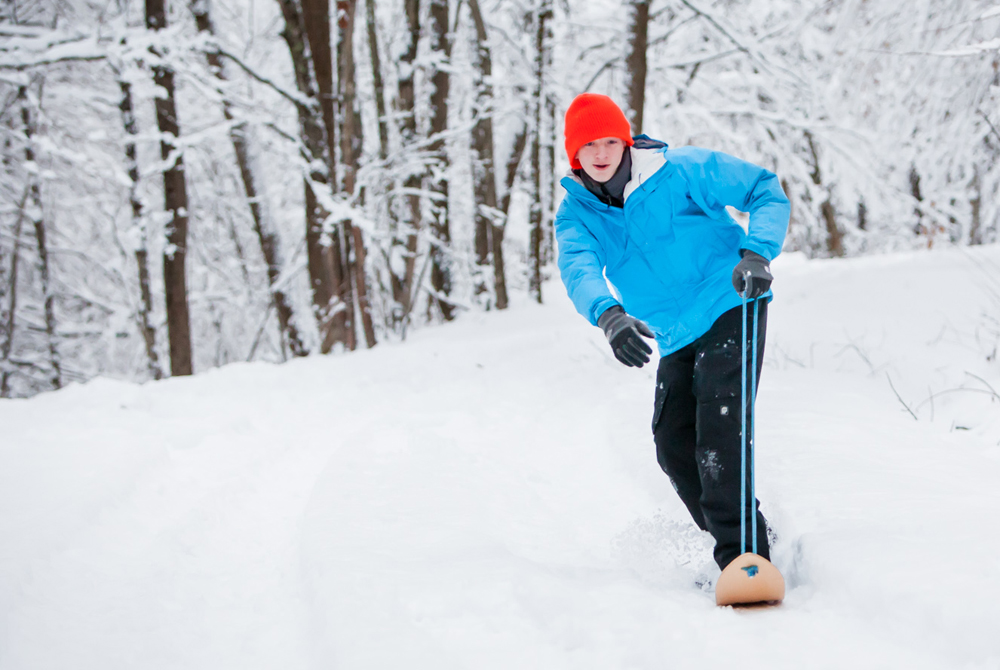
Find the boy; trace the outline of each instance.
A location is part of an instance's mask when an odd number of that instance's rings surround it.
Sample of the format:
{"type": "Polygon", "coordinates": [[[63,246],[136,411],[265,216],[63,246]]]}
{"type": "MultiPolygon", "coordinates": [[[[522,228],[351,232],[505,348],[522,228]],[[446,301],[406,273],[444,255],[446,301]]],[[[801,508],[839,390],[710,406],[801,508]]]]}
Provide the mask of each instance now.
{"type": "MultiPolygon", "coordinates": [[[[758,303],[757,379],[761,372],[771,280],[769,262],[780,252],[789,220],[790,206],[774,173],[723,153],[689,146],[668,151],[666,144],[641,135],[633,139],[626,116],[607,95],[581,94],[571,103],[565,118],[565,146],[573,171],[561,181],[567,192],[555,220],[561,278],[579,313],[603,330],[617,359],[627,366],[643,367],[653,350],[643,338],[655,338],[660,352],[652,426],[658,461],[697,524],[716,538],[714,557],[721,570],[740,554],[740,504],[745,504],[749,547],[751,514],[757,513],[758,555],[770,559],[765,521],[757,501],[740,501],[741,467],[742,292],[758,303]],[[747,233],[727,214],[726,205],[751,214],[747,233]]],[[[753,311],[749,310],[745,348],[752,347],[753,311]]],[[[754,417],[747,399],[748,430],[754,417]]]]}

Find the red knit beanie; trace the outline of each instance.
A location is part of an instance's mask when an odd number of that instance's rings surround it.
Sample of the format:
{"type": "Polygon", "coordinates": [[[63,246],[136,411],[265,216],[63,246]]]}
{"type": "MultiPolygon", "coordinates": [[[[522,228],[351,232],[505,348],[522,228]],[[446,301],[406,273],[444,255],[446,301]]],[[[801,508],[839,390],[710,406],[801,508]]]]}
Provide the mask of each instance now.
{"type": "Polygon", "coordinates": [[[623,112],[610,97],[599,94],[585,93],[577,96],[570,105],[566,113],[564,127],[566,151],[573,169],[581,169],[582,165],[577,159],[577,153],[581,147],[589,142],[606,137],[620,138],[629,146],[634,145],[630,125],[623,112]]]}

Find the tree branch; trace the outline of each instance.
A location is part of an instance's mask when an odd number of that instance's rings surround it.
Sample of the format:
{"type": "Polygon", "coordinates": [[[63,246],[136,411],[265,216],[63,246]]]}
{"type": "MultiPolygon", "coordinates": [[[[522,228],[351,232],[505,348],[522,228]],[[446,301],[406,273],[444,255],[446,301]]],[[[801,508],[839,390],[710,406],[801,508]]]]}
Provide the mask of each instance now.
{"type": "Polygon", "coordinates": [[[216,55],[224,57],[233,62],[252,78],[270,88],[297,107],[304,107],[311,110],[315,103],[311,100],[293,92],[288,91],[270,79],[258,73],[237,56],[227,51],[215,43],[206,50],[206,54],[216,55]]]}
{"type": "Polygon", "coordinates": [[[892,383],[891,378],[887,371],[886,376],[888,381],[891,388],[899,401],[914,419],[915,421],[919,421],[919,420],[915,413],[909,406],[901,397],[897,391],[892,383]]]}
{"type": "Polygon", "coordinates": [[[665,65],[665,67],[679,69],[685,69],[692,66],[697,66],[732,55],[741,51],[740,49],[732,49],[730,50],[711,55],[701,59],[678,63],[672,63],[665,65]]]}
{"type": "Polygon", "coordinates": [[[107,59],[105,54],[92,54],[90,55],[70,55],[33,61],[16,63],[0,61],[0,70],[24,71],[29,69],[62,63],[71,62],[93,62],[107,59]]]}
{"type": "Polygon", "coordinates": [[[965,370],[965,374],[981,382],[988,388],[990,392],[995,398],[1000,399],[1000,395],[987,381],[980,377],[965,370]]]}
{"type": "Polygon", "coordinates": [[[996,135],[999,140],[1000,138],[1000,133],[994,125],[989,118],[980,108],[975,111],[986,121],[994,135],[996,135]]]}

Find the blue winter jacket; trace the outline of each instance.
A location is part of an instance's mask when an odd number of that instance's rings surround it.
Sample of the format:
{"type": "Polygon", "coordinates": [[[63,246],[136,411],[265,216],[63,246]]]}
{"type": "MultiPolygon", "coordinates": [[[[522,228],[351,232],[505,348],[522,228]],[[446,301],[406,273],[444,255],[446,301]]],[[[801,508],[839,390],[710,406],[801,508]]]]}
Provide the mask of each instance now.
{"type": "Polygon", "coordinates": [[[645,322],[655,334],[661,357],[672,353],[705,334],[718,317],[743,301],[732,285],[732,271],[740,260],[740,249],[749,249],[772,261],[780,252],[788,225],[790,206],[774,173],[724,153],[693,147],[669,150],[665,144],[639,135],[632,151],[631,179],[626,187],[623,209],[604,204],[573,174],[560,180],[567,193],[559,208],[555,223],[560,274],[575,308],[594,325],[605,310],[620,303],[627,313],[645,322]],[[726,205],[749,214],[748,234],[727,212],[726,205]]]}

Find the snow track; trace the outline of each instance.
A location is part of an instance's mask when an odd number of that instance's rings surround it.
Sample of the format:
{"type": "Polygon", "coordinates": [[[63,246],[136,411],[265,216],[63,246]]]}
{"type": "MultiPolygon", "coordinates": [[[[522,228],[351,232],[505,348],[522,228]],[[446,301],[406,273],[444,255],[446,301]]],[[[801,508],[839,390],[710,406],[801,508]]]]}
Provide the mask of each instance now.
{"type": "MultiPolygon", "coordinates": [[[[149,450],[147,466],[114,496],[94,504],[94,513],[69,531],[77,537],[69,546],[41,553],[19,577],[20,607],[5,611],[2,666],[32,668],[96,667],[147,668],[304,666],[304,611],[298,572],[298,527],[307,493],[300,488],[317,466],[317,457],[275,446],[275,435],[243,425],[243,413],[226,417],[207,388],[204,408],[213,414],[185,422],[182,415],[194,409],[185,394],[146,398],[154,410],[145,412],[117,401],[145,394],[100,383],[92,385],[117,397],[105,407],[108,413],[139,412],[145,414],[127,440],[135,450],[146,451],[141,445],[160,442],[160,446],[149,450]]],[[[88,451],[101,452],[105,444],[87,439],[89,433],[102,440],[100,422],[71,415],[68,421],[81,420],[74,445],[86,459],[88,451]]],[[[118,481],[86,481],[77,482],[98,488],[118,481]]],[[[59,523],[64,508],[45,521],[59,523]]],[[[69,395],[83,393],[88,389],[72,389],[69,395]]]]}
{"type": "Polygon", "coordinates": [[[1000,368],[986,359],[982,312],[992,308],[978,268],[1000,265],[1000,248],[953,252],[821,263],[779,258],[760,403],[758,489],[779,538],[773,554],[790,585],[784,607],[751,612],[715,607],[711,589],[695,585],[717,578],[708,536],[694,529],[655,460],[649,430],[654,369],[626,369],[613,360],[600,333],[574,314],[558,285],[547,285],[548,306],[522,305],[502,314],[467,314],[456,324],[421,331],[409,342],[341,357],[300,360],[283,366],[237,365],[195,377],[136,387],[103,380],[29,400],[0,402],[0,669],[83,668],[699,668],[1000,668],[995,622],[1000,620],[1000,406],[990,394],[962,390],[917,407],[931,392],[974,385],[967,372],[1000,389],[1000,368]],[[918,300],[909,288],[930,274],[937,292],[918,300]],[[885,379],[886,371],[919,420],[908,415],[885,379]]]}

